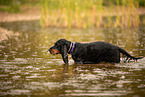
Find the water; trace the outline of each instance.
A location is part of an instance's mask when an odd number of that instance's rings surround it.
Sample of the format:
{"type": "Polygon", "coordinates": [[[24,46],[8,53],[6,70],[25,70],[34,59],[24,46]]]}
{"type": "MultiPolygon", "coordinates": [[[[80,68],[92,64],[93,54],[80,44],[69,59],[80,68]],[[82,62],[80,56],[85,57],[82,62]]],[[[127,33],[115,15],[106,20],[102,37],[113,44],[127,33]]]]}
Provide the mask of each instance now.
{"type": "Polygon", "coordinates": [[[60,97],[95,97],[99,96],[106,97],[110,96],[137,97],[144,97],[145,93],[145,58],[140,60],[137,62],[124,63],[122,60],[120,64],[113,64],[107,63],[79,65],[74,64],[69,54],[69,66],[67,67],[63,62],[60,55],[55,56],[51,55],[47,52],[48,48],[52,46],[55,41],[61,38],[65,38],[71,41],[88,42],[101,41],[105,41],[117,45],[122,48],[129,52],[133,56],[145,56],[145,27],[133,28],[126,28],[122,29],[118,28],[105,28],[83,29],[74,29],[68,30],[64,28],[40,28],[38,21],[31,21],[29,22],[21,22],[5,23],[1,23],[1,27],[11,30],[18,34],[15,36],[9,37],[8,39],[1,41],[0,46],[0,96],[18,96],[16,97],[29,96],[60,97]]]}

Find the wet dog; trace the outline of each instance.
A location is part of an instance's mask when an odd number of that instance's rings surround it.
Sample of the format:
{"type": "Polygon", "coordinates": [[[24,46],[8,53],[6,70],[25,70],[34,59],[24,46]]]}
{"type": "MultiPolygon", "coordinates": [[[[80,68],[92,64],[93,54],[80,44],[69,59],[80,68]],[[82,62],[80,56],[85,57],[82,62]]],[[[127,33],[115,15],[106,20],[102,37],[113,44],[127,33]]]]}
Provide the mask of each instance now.
{"type": "Polygon", "coordinates": [[[97,63],[104,62],[119,63],[120,61],[120,53],[121,53],[127,56],[126,61],[130,61],[131,59],[136,60],[144,58],[142,57],[135,57],[131,56],[131,55],[121,48],[119,47],[106,42],[99,42],[85,43],[81,43],[68,41],[65,39],[61,39],[56,42],[55,42],[54,46],[52,46],[49,50],[50,53],[54,55],[57,54],[61,54],[62,57],[65,64],[68,64],[68,54],[71,54],[73,59],[76,64],[93,64],[97,63]]]}

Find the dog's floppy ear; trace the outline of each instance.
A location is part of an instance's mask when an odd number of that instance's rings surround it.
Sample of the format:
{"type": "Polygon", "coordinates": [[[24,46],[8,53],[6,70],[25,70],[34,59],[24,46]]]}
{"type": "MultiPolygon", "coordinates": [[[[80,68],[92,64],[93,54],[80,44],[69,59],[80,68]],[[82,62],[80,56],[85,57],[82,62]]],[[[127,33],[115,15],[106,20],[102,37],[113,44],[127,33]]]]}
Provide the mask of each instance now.
{"type": "Polygon", "coordinates": [[[66,45],[62,45],[61,48],[61,53],[63,60],[65,64],[68,64],[68,59],[67,46],[66,45]]]}

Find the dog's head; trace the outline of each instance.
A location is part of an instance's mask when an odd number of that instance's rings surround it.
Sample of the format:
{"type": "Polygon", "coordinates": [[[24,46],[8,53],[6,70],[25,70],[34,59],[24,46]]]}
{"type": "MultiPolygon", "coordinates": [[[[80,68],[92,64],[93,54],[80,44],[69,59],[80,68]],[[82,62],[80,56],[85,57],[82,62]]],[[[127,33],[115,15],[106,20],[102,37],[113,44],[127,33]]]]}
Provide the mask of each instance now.
{"type": "Polygon", "coordinates": [[[54,45],[55,46],[52,46],[49,50],[50,53],[54,55],[56,54],[60,54],[61,46],[61,45],[58,40],[54,45]]]}
{"type": "Polygon", "coordinates": [[[58,40],[57,42],[55,42],[54,46],[52,46],[49,50],[50,53],[54,55],[57,54],[61,54],[64,62],[67,64],[68,64],[68,52],[67,52],[71,43],[72,42],[65,40],[67,39],[62,39],[58,40]]]}
{"type": "Polygon", "coordinates": [[[67,39],[61,39],[56,42],[54,44],[51,48],[50,46],[49,52],[54,55],[56,54],[60,54],[65,51],[63,50],[66,50],[66,52],[71,42],[66,40],[67,39]],[[64,48],[65,48],[66,49],[64,49],[64,48]]]}

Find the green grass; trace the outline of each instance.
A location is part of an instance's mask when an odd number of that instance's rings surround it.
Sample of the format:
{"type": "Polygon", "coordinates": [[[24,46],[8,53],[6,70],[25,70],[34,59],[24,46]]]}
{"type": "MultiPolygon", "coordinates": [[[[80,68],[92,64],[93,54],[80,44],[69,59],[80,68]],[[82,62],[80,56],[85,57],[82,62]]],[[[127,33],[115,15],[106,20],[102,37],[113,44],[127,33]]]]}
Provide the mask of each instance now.
{"type": "Polygon", "coordinates": [[[102,26],[105,27],[137,27],[139,24],[139,16],[137,10],[139,6],[139,0],[108,0],[106,3],[106,0],[83,0],[41,0],[41,24],[44,26],[66,27],[70,28],[71,27],[83,28],[98,27],[102,26]],[[112,16],[110,15],[114,14],[115,12],[116,20],[115,18],[112,22],[112,16]],[[106,20],[103,19],[106,18],[106,20]],[[121,12],[121,16],[120,14],[121,12]]]}
{"type": "Polygon", "coordinates": [[[0,11],[11,12],[15,13],[21,11],[21,6],[25,4],[33,5],[37,3],[38,4],[41,6],[41,25],[45,27],[51,26],[52,27],[63,27],[72,28],[70,27],[83,28],[102,27],[138,27],[139,25],[140,20],[139,19],[139,15],[137,10],[139,7],[140,6],[145,6],[145,1],[143,0],[0,0],[0,11]],[[115,15],[115,19],[113,18],[115,15]]]}

